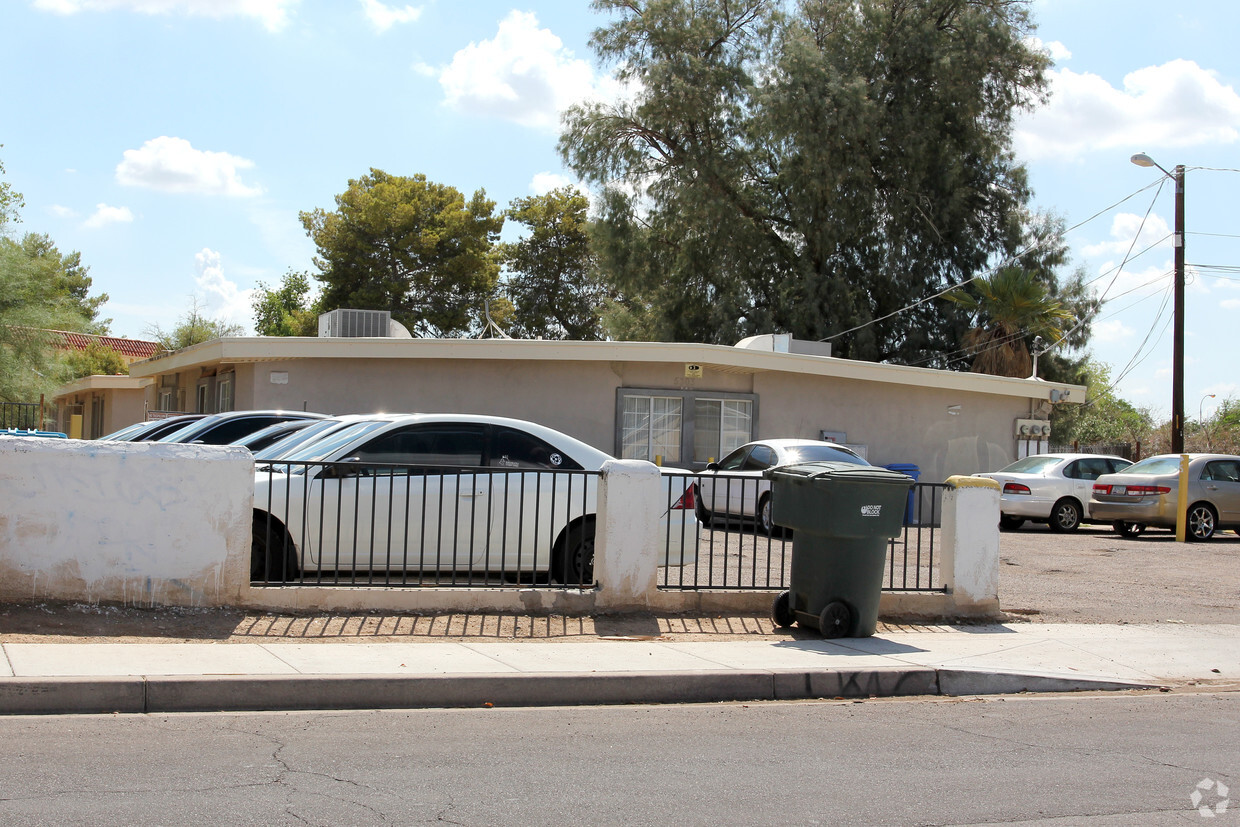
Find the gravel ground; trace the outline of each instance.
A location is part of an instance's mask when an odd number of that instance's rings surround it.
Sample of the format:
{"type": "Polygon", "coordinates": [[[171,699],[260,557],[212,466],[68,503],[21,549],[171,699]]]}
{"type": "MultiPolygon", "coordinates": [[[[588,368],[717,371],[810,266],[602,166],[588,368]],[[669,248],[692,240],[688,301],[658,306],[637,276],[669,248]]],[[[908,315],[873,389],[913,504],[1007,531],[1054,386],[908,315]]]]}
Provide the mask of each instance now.
{"type": "MultiPolygon", "coordinates": [[[[596,639],[730,640],[816,638],[814,632],[776,629],[766,616],[703,616],[543,617],[466,613],[426,616],[404,614],[282,615],[206,609],[143,609],[103,605],[45,602],[0,604],[0,642],[382,642],[520,640],[547,642],[596,639]]],[[[1051,533],[1045,526],[1029,525],[1019,531],[1000,534],[1000,602],[1010,621],[1023,622],[1240,624],[1240,537],[1230,531],[1207,543],[1177,544],[1169,532],[1151,531],[1137,539],[1123,539],[1103,527],[1087,526],[1069,535],[1051,533]]],[[[879,630],[912,628],[904,625],[881,624],[879,630]]],[[[916,627],[930,632],[951,627],[932,625],[916,627]]]]}

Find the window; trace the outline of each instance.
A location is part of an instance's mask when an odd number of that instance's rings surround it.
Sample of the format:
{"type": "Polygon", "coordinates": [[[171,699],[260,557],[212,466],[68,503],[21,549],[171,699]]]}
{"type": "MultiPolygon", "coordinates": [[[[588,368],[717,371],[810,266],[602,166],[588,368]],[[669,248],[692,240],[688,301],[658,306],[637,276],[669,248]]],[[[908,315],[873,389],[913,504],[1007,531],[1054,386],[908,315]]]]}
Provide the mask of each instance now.
{"type": "Polygon", "coordinates": [[[683,401],[680,397],[630,395],[624,397],[621,459],[641,459],[653,461],[660,456],[664,462],[677,463],[681,461],[681,441],[683,401]]]}
{"type": "Polygon", "coordinates": [[[694,462],[709,462],[726,454],[749,441],[753,432],[752,425],[752,400],[703,399],[698,397],[695,401],[694,442],[694,462]]]}
{"type": "Polygon", "coordinates": [[[581,465],[541,439],[527,433],[507,427],[498,427],[494,429],[489,461],[489,467],[521,469],[581,470],[581,465]]]}
{"type": "Polygon", "coordinates": [[[653,461],[662,456],[663,464],[682,467],[700,467],[726,456],[742,445],[752,440],[757,418],[757,396],[750,394],[621,388],[617,392],[616,453],[621,458],[653,461]]]}
{"type": "Polygon", "coordinates": [[[378,463],[389,463],[422,466],[478,467],[482,465],[483,433],[481,426],[447,424],[414,426],[388,433],[363,446],[353,453],[361,462],[378,463]]]}
{"type": "Polygon", "coordinates": [[[196,392],[196,407],[195,411],[199,413],[216,413],[211,407],[215,399],[215,376],[209,376],[198,381],[196,392]]]}
{"type": "Polygon", "coordinates": [[[225,412],[234,410],[233,397],[234,374],[227,374],[219,379],[216,388],[216,405],[215,410],[218,412],[225,412]]]}

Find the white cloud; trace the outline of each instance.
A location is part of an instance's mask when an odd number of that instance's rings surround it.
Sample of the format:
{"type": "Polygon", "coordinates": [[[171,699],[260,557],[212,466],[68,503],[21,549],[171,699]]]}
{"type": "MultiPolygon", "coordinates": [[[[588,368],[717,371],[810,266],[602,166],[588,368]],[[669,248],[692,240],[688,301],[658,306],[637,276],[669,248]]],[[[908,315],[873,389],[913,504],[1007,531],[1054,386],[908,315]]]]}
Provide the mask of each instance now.
{"type": "Polygon", "coordinates": [[[163,136],[147,141],[140,149],[124,151],[124,160],[116,167],[116,176],[119,183],[171,192],[183,192],[214,195],[241,196],[255,196],[262,190],[244,184],[238,175],[239,171],[253,167],[252,161],[223,152],[213,152],[194,149],[188,141],[180,138],[163,136]]]}
{"type": "Polygon", "coordinates": [[[558,127],[560,113],[573,104],[592,97],[611,96],[600,90],[616,86],[610,78],[597,78],[587,61],[576,58],[550,30],[539,27],[537,18],[533,13],[514,11],[501,21],[494,39],[470,44],[456,53],[451,63],[440,72],[439,79],[448,106],[462,112],[494,116],[533,128],[553,130],[558,127]]]}
{"type": "Polygon", "coordinates": [[[1058,62],[1064,61],[1070,59],[1072,55],[1065,45],[1058,41],[1045,42],[1035,36],[1028,39],[1028,44],[1032,49],[1045,52],[1053,61],[1058,62]]]}
{"type": "Polygon", "coordinates": [[[541,172],[534,175],[529,186],[530,191],[536,195],[543,195],[561,187],[575,186],[582,190],[586,189],[579,182],[561,174],[548,172],[541,172]]]}
{"type": "Polygon", "coordinates": [[[1240,310],[1240,299],[1227,299],[1220,302],[1220,307],[1225,310],[1240,310]]]}
{"type": "Polygon", "coordinates": [[[1118,319],[1114,319],[1095,323],[1090,328],[1092,341],[1104,344],[1125,342],[1131,338],[1135,331],[1118,319]]]}
{"type": "Polygon", "coordinates": [[[99,228],[111,223],[131,223],[135,219],[128,207],[116,207],[110,206],[105,203],[100,203],[93,214],[85,221],[85,227],[99,228]]]}
{"type": "Polygon", "coordinates": [[[1156,215],[1151,215],[1142,223],[1142,216],[1130,213],[1120,213],[1113,218],[1111,229],[1111,240],[1084,247],[1081,253],[1087,257],[1095,257],[1101,255],[1115,255],[1124,256],[1131,250],[1132,255],[1137,255],[1152,245],[1171,247],[1171,230],[1165,220],[1156,215]]]}
{"type": "Polygon", "coordinates": [[[423,8],[406,5],[399,8],[385,5],[377,0],[361,0],[365,15],[378,31],[383,32],[395,25],[414,22],[419,18],[423,8]]]}
{"type": "Polygon", "coordinates": [[[290,9],[301,0],[34,0],[34,8],[62,15],[70,15],[82,12],[103,12],[116,10],[155,15],[180,14],[221,19],[227,17],[243,17],[256,19],[271,31],[278,31],[288,23],[290,9]]]}
{"type": "Polygon", "coordinates": [[[248,329],[251,322],[253,289],[242,290],[224,275],[221,254],[208,248],[205,248],[194,256],[198,273],[196,280],[197,288],[203,293],[206,307],[212,317],[233,323],[241,324],[248,329]]]}
{"type": "Polygon", "coordinates": [[[77,212],[71,208],[61,205],[51,205],[48,210],[55,216],[59,218],[77,218],[77,212]]]}
{"type": "Polygon", "coordinates": [[[1122,89],[1116,89],[1099,75],[1061,70],[1048,72],[1051,94],[1049,104],[1022,117],[1016,128],[1015,143],[1018,155],[1027,161],[1048,158],[1073,159],[1092,151],[1182,147],[1209,144],[1228,144],[1240,139],[1240,97],[1234,89],[1220,82],[1216,73],[1188,60],[1178,59],[1161,65],[1139,69],[1125,76],[1122,89]]]}

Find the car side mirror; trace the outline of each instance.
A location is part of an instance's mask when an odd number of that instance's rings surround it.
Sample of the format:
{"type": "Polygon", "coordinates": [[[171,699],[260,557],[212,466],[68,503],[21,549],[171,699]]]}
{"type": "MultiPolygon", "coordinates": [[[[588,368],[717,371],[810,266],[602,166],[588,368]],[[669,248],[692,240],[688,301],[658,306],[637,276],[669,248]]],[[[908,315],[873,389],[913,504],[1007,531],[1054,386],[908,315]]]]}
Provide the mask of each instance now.
{"type": "Polygon", "coordinates": [[[720,468],[717,462],[709,462],[706,466],[705,470],[710,471],[716,471],[720,468]]]}

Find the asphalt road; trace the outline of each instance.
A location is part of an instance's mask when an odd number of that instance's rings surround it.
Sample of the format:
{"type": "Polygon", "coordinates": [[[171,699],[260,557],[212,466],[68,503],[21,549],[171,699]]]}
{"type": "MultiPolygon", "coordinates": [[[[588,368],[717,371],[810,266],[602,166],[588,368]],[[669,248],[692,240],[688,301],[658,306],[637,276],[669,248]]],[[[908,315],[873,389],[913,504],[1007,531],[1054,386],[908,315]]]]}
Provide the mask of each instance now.
{"type": "MultiPolygon", "coordinates": [[[[1216,781],[1240,793],[1240,694],[1170,694],[689,706],[165,716],[91,716],[0,719],[0,822],[6,825],[245,824],[669,825],[945,825],[1016,823],[1126,825],[1204,823],[1190,796],[1215,811],[1222,803],[1216,781]]],[[[1240,812],[1222,812],[1211,823],[1225,824],[1240,812]]]]}
{"type": "Polygon", "coordinates": [[[1042,525],[1027,524],[1020,531],[1000,533],[1000,603],[1005,613],[1045,622],[1132,623],[1173,622],[1194,624],[1209,623],[1240,623],[1240,537],[1230,530],[1204,543],[1175,543],[1173,533],[1151,529],[1135,540],[1122,538],[1104,526],[1084,526],[1072,534],[1056,534],[1042,525]]]}

